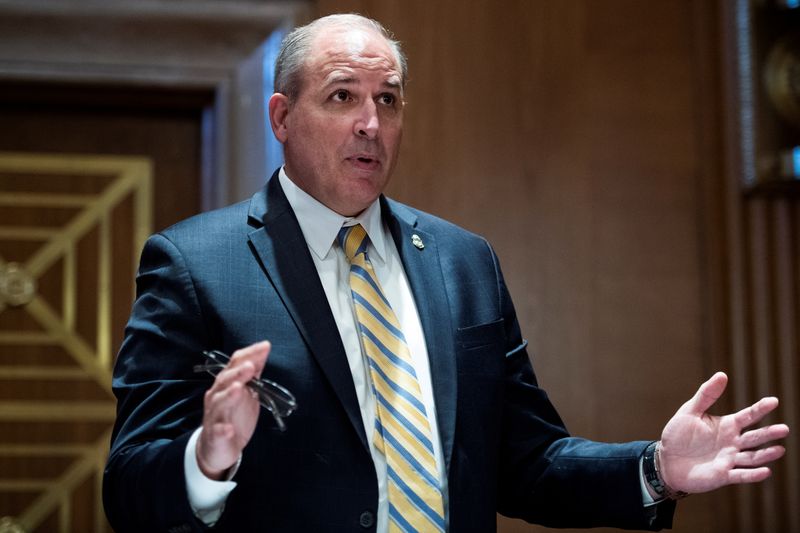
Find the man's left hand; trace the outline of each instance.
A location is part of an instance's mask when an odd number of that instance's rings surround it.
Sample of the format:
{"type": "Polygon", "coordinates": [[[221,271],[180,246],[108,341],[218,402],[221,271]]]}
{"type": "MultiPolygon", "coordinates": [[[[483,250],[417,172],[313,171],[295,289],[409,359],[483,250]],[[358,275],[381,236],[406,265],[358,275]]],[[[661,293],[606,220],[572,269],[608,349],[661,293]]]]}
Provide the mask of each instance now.
{"type": "Polygon", "coordinates": [[[718,372],[700,387],[694,397],[684,404],[666,425],[662,433],[660,444],[660,467],[663,480],[673,490],[689,493],[707,492],[729,484],[761,482],[772,474],[767,465],[783,456],[785,452],[784,446],[772,443],[789,435],[789,427],[783,423],[751,429],[778,406],[778,398],[767,397],[736,413],[723,416],[713,416],[706,413],[724,392],[728,379],[724,373],[718,372]]]}

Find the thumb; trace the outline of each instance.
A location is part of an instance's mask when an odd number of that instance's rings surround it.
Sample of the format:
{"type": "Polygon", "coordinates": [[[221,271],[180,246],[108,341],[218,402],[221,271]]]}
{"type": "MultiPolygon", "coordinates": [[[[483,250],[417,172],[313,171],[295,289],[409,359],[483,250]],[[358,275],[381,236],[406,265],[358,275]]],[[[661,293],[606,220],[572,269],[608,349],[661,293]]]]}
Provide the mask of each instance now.
{"type": "Polygon", "coordinates": [[[727,385],[728,379],[727,375],[722,372],[718,372],[700,386],[694,396],[681,407],[678,412],[682,414],[690,414],[700,416],[710,409],[723,393],[727,385]]]}
{"type": "Polygon", "coordinates": [[[263,341],[256,343],[247,348],[250,352],[252,356],[251,360],[254,364],[256,377],[260,376],[266,363],[268,357],[271,350],[271,343],[268,341],[263,341]]]}
{"type": "Polygon", "coordinates": [[[235,365],[239,368],[246,369],[239,376],[246,381],[254,377],[258,378],[263,370],[271,348],[271,343],[268,341],[261,341],[242,348],[235,351],[231,358],[231,365],[235,365]]]}

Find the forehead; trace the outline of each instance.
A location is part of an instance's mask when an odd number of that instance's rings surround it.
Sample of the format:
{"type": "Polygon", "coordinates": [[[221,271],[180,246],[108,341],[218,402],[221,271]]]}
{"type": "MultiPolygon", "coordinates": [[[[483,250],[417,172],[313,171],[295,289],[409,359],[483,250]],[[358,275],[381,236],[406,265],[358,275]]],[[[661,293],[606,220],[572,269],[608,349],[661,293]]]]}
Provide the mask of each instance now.
{"type": "Polygon", "coordinates": [[[330,27],[321,31],[312,42],[307,64],[311,76],[324,79],[341,74],[352,74],[360,70],[374,73],[385,77],[385,81],[399,85],[401,81],[400,67],[393,49],[385,38],[375,31],[365,28],[341,27],[330,27]]]}

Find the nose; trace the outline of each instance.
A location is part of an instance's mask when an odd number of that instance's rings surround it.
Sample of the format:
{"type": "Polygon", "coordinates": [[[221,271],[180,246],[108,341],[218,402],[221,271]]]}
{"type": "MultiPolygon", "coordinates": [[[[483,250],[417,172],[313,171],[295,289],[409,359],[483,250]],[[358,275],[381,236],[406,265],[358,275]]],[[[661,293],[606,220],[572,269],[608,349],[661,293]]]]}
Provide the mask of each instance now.
{"type": "Polygon", "coordinates": [[[379,130],[379,120],[376,105],[374,101],[367,99],[364,105],[360,108],[358,116],[354,126],[356,136],[372,140],[377,138],[379,130]]]}

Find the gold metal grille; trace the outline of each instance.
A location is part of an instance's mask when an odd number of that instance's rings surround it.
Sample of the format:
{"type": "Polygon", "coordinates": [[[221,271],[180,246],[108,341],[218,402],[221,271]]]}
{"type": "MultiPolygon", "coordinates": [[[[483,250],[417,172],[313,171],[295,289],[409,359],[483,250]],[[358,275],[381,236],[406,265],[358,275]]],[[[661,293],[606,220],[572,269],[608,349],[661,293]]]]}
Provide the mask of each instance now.
{"type": "Polygon", "coordinates": [[[123,266],[126,273],[134,272],[139,252],[152,226],[152,164],[142,157],[0,153],[0,429],[0,504],[2,531],[27,531],[57,527],[59,531],[72,531],[76,514],[91,513],[92,530],[103,531],[106,527],[100,499],[102,475],[116,406],[111,391],[111,374],[115,309],[130,310],[132,279],[124,283],[114,279],[115,269],[123,266]]]}

